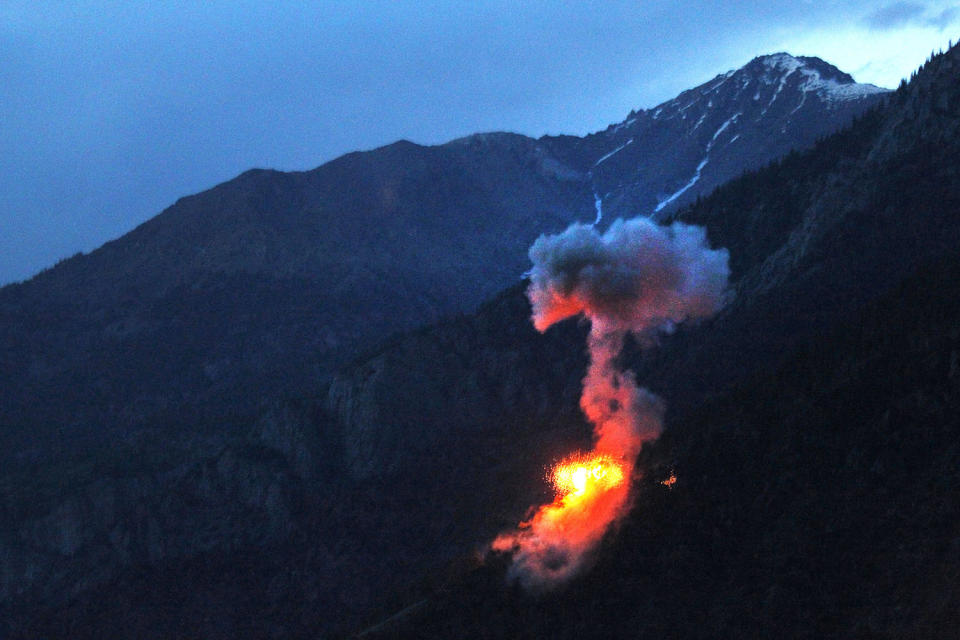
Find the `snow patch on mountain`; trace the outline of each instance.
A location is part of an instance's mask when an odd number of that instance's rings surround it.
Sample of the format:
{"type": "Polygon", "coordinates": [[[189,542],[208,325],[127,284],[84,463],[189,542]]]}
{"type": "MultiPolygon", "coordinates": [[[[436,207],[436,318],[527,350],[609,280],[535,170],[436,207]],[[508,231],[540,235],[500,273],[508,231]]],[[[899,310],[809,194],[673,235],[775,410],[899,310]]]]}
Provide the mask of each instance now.
{"type": "Polygon", "coordinates": [[[606,154],[599,159],[594,163],[594,166],[597,166],[611,157],[620,151],[633,142],[632,138],[625,143],[616,148],[612,151],[606,154]]]}
{"type": "Polygon", "coordinates": [[[783,73],[777,95],[789,76],[796,72],[800,72],[804,77],[799,89],[804,93],[815,92],[826,100],[845,101],[859,99],[865,96],[886,92],[888,90],[871,84],[862,84],[854,82],[848,75],[842,81],[834,77],[824,77],[820,70],[800,59],[785,53],[780,53],[767,56],[762,59],[763,64],[773,71],[783,73]]]}
{"type": "Polygon", "coordinates": [[[761,116],[765,115],[769,109],[777,99],[781,93],[789,78],[796,70],[796,68],[790,68],[780,77],[778,85],[771,99],[766,106],[761,111],[761,116]]]}
{"type": "MultiPolygon", "coordinates": [[[[692,129],[691,128],[690,134],[696,131],[704,121],[709,113],[710,112],[705,110],[692,129]]],[[[713,106],[712,105],[707,106],[713,106]]]]}
{"type": "Polygon", "coordinates": [[[618,132],[622,129],[627,128],[633,125],[637,121],[637,117],[631,117],[626,120],[613,126],[609,131],[610,134],[614,134],[618,132]]]}
{"type": "MultiPolygon", "coordinates": [[[[654,213],[660,212],[667,206],[681,196],[698,182],[702,174],[702,171],[709,161],[709,155],[717,140],[722,133],[743,114],[738,112],[725,121],[716,131],[707,145],[705,151],[705,156],[697,166],[693,177],[684,185],[678,190],[663,200],[659,202],[655,208],[654,213]]],[[[740,136],[736,135],[731,142],[740,136]]]]}
{"type": "Polygon", "coordinates": [[[742,114],[740,111],[732,116],[721,125],[717,130],[712,137],[710,142],[707,147],[707,152],[709,152],[717,138],[721,135],[724,130],[738,119],[742,114]]]}
{"type": "Polygon", "coordinates": [[[822,92],[822,94],[829,99],[840,101],[846,101],[859,99],[865,96],[888,92],[888,90],[871,84],[863,84],[853,83],[841,84],[832,79],[828,80],[820,79],[818,74],[814,70],[813,74],[817,74],[817,78],[808,82],[805,86],[805,90],[814,90],[822,92]]]}
{"type": "Polygon", "coordinates": [[[707,164],[709,160],[709,157],[705,157],[698,165],[693,176],[690,181],[663,201],[659,202],[654,211],[655,213],[659,212],[682,195],[699,181],[702,170],[707,164]]]}

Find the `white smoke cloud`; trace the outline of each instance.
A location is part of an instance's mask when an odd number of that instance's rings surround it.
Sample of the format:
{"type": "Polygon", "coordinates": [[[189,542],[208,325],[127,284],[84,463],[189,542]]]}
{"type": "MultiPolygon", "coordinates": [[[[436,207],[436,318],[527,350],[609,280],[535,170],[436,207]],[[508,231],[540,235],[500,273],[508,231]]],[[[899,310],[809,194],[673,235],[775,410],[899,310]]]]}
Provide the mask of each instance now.
{"type": "Polygon", "coordinates": [[[574,224],[561,234],[539,237],[528,251],[533,265],[528,295],[533,306],[533,322],[540,332],[556,322],[583,312],[602,334],[629,331],[639,333],[670,323],[677,323],[686,319],[709,316],[719,308],[729,274],[727,250],[710,250],[704,228],[677,223],[667,227],[658,225],[645,218],[616,220],[603,235],[590,225],[574,224]]]}

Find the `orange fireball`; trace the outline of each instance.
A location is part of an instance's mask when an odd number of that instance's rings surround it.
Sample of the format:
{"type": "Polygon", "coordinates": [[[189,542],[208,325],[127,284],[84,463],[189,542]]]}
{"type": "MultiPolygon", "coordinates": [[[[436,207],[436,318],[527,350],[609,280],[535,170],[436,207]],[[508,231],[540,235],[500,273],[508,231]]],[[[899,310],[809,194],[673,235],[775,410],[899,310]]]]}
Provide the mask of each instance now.
{"type": "Polygon", "coordinates": [[[607,455],[592,455],[588,457],[577,456],[557,464],[553,469],[551,479],[556,491],[558,501],[573,501],[591,495],[603,492],[618,486],[623,482],[624,475],[623,466],[607,455]]]}

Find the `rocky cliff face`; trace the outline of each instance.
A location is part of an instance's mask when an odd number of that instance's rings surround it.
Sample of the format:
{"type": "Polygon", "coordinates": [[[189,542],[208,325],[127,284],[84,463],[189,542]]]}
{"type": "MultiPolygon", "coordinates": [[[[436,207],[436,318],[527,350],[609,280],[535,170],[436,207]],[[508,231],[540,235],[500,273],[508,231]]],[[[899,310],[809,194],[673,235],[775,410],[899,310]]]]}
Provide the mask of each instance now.
{"type": "MultiPolygon", "coordinates": [[[[529,323],[529,307],[517,286],[484,307],[476,314],[405,336],[383,347],[377,354],[342,369],[331,381],[325,407],[345,436],[345,460],[352,475],[360,479],[396,477],[417,466],[427,452],[447,451],[461,457],[481,454],[465,445],[469,442],[484,443],[512,432],[517,442],[538,440],[533,424],[583,425],[575,411],[585,362],[585,350],[568,348],[584,331],[571,325],[562,334],[539,337],[529,323]]],[[[476,463],[461,459],[458,463],[473,468],[476,463]]],[[[488,445],[479,446],[499,457],[488,445]]]]}

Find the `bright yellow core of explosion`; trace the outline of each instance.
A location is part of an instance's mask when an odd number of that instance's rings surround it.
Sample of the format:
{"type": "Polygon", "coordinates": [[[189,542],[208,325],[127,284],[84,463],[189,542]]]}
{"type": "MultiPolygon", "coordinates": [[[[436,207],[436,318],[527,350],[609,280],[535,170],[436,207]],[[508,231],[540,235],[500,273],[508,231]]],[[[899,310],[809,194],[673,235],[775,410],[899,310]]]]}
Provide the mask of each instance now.
{"type": "Polygon", "coordinates": [[[623,480],[623,469],[621,465],[607,456],[598,455],[587,458],[579,458],[562,462],[556,465],[553,470],[552,479],[558,498],[580,498],[589,494],[606,491],[621,484],[623,480]]]}

